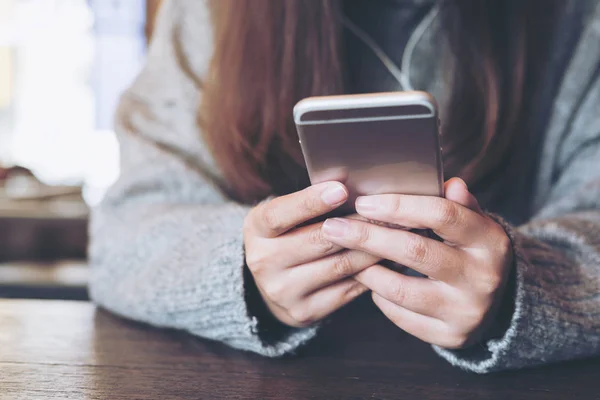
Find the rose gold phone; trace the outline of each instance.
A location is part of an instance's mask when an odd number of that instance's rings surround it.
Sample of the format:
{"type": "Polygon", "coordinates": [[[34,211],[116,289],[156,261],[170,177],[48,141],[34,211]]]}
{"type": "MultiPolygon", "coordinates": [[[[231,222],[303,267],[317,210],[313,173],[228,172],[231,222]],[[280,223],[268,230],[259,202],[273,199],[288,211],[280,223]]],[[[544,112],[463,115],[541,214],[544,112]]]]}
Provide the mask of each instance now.
{"type": "Polygon", "coordinates": [[[352,213],[356,197],[362,195],[399,193],[404,194],[443,196],[443,171],[439,132],[439,120],[436,102],[432,96],[424,92],[396,92],[359,95],[351,95],[307,98],[299,102],[294,109],[294,117],[311,183],[315,184],[327,181],[338,181],[344,183],[350,191],[350,198],[343,211],[352,213]]]}

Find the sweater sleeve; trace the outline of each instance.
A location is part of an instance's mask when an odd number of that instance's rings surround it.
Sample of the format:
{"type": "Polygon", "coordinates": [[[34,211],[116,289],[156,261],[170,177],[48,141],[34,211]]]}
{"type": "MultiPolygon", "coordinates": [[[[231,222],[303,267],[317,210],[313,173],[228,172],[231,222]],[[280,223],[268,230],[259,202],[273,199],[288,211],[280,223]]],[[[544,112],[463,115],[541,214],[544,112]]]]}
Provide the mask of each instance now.
{"type": "MultiPolygon", "coordinates": [[[[552,168],[552,184],[545,202],[529,223],[518,227],[503,224],[514,245],[515,263],[514,298],[510,299],[513,311],[510,325],[503,335],[465,350],[451,351],[435,347],[436,351],[453,364],[471,371],[482,373],[498,370],[519,368],[585,357],[600,356],[600,111],[600,81],[598,73],[600,67],[596,64],[595,69],[584,71],[593,78],[581,85],[584,89],[581,95],[573,94],[574,112],[569,113],[567,128],[553,144],[557,147],[552,168]]],[[[597,40],[583,45],[588,54],[598,54],[597,40]]],[[[565,81],[566,91],[572,91],[571,83],[565,81]]],[[[595,21],[593,28],[598,33],[599,21],[595,21]]],[[[557,105],[564,109],[573,105],[557,105]]]]}
{"type": "Polygon", "coordinates": [[[204,0],[166,0],[161,9],[155,34],[145,67],[130,89],[123,95],[117,112],[116,127],[121,153],[120,177],[91,215],[89,257],[92,270],[89,294],[97,304],[119,315],[157,326],[184,330],[199,336],[224,342],[234,347],[270,356],[277,356],[292,351],[315,334],[315,329],[289,329],[275,341],[265,341],[259,331],[259,319],[249,313],[247,301],[251,279],[244,279],[244,263],[242,225],[249,208],[231,201],[221,189],[223,183],[202,143],[195,116],[201,93],[200,77],[205,74],[211,53],[212,39],[208,12],[204,0]]]}

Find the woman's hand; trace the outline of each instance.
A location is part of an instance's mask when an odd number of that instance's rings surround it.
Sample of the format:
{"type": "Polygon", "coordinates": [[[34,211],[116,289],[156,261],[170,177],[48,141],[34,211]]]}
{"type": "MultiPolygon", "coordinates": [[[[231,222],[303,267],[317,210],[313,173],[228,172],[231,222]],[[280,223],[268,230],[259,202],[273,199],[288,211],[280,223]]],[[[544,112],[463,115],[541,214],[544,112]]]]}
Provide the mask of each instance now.
{"type": "Polygon", "coordinates": [[[285,324],[296,327],[304,327],[320,320],[354,299],[367,290],[364,285],[352,278],[355,274],[379,262],[381,258],[356,250],[346,250],[323,237],[321,223],[298,227],[302,223],[323,215],[342,205],[348,199],[348,191],[341,183],[329,182],[310,187],[302,191],[285,196],[260,204],[249,213],[244,223],[244,239],[247,265],[253,275],[259,290],[266,304],[275,317],[285,324]]]}
{"type": "Polygon", "coordinates": [[[376,264],[358,274],[355,279],[371,290],[374,302],[391,321],[409,333],[427,342],[451,349],[463,348],[477,341],[491,318],[500,299],[513,261],[512,245],[503,228],[482,213],[476,200],[461,179],[451,179],[446,185],[446,199],[431,197],[399,195],[382,195],[359,198],[356,204],[358,213],[365,218],[420,229],[431,229],[443,239],[444,243],[406,231],[391,229],[364,222],[345,219],[332,219],[325,222],[323,230],[326,239],[346,248],[362,251],[405,265],[429,277],[425,278],[405,276],[376,264]]]}

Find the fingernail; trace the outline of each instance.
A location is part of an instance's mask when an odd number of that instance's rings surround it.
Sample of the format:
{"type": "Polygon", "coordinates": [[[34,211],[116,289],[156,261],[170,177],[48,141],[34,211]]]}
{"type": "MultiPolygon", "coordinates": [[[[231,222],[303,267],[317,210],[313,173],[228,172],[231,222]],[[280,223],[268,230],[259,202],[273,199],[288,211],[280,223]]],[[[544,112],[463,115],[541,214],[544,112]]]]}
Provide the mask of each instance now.
{"type": "Polygon", "coordinates": [[[343,219],[339,218],[332,218],[334,219],[329,219],[324,222],[323,227],[323,233],[328,236],[332,237],[336,237],[340,238],[345,236],[348,229],[348,222],[343,219]]]}
{"type": "Polygon", "coordinates": [[[376,211],[377,207],[376,201],[373,198],[369,197],[358,197],[356,201],[356,208],[359,213],[362,212],[371,212],[376,211]]]}
{"type": "Polygon", "coordinates": [[[347,199],[347,193],[343,186],[339,184],[334,184],[329,187],[322,192],[321,196],[323,201],[327,204],[332,206],[337,205],[343,202],[347,199]]]}

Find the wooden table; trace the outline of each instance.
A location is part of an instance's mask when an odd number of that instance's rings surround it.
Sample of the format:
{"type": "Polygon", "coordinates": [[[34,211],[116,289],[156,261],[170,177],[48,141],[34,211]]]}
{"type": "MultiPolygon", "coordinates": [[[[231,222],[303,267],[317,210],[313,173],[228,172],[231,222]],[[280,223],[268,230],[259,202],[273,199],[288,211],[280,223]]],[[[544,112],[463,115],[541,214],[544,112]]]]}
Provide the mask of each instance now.
{"type": "Polygon", "coordinates": [[[600,399],[600,360],[587,360],[523,371],[480,376],[463,372],[451,367],[433,353],[428,346],[404,334],[372,310],[369,302],[361,302],[337,315],[325,328],[322,336],[294,357],[273,360],[233,350],[219,344],[193,338],[182,333],[154,329],[116,318],[84,302],[0,300],[0,399],[7,399],[197,399],[239,398],[262,399],[461,399],[600,399]]]}

